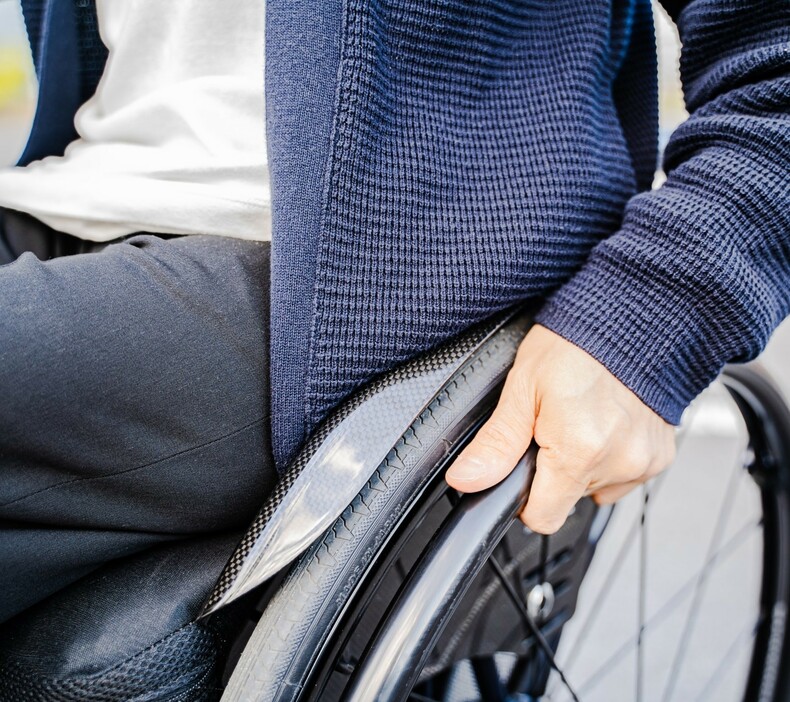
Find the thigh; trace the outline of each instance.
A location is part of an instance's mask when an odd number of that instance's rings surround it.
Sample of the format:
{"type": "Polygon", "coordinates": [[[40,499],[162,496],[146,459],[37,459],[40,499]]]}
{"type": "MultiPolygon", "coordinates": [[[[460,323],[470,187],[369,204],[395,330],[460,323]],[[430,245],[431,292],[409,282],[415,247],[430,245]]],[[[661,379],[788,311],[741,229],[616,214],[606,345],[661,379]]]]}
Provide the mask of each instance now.
{"type": "Polygon", "coordinates": [[[142,234],[93,254],[82,254],[43,262],[28,253],[0,269],[0,506],[0,519],[15,529],[79,530],[86,535],[111,530],[124,534],[127,544],[140,542],[128,535],[150,535],[151,540],[241,527],[246,524],[275,480],[269,440],[268,333],[269,245],[201,235],[166,240],[142,234]]]}

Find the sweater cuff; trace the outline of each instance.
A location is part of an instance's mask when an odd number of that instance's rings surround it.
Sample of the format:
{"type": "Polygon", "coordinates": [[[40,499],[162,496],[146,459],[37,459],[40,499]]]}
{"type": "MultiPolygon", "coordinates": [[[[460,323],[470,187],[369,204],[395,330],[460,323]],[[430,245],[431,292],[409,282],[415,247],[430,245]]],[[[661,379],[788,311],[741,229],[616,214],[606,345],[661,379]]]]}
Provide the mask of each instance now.
{"type": "Polygon", "coordinates": [[[539,312],[535,320],[585,351],[601,363],[648,406],[669,423],[679,424],[684,408],[717,376],[724,364],[710,342],[710,330],[706,328],[704,312],[693,303],[694,295],[684,289],[683,280],[667,278],[666,273],[648,270],[608,253],[594,252],[585,266],[550,298],[539,312]]]}

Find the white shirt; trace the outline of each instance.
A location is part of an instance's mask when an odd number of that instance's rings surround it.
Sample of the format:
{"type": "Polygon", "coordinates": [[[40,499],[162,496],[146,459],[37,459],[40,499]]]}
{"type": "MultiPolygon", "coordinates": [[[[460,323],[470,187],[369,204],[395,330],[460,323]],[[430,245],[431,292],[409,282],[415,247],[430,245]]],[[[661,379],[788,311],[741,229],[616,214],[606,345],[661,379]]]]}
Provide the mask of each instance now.
{"type": "Polygon", "coordinates": [[[80,138],[69,145],[63,157],[49,157],[22,168],[0,168],[0,205],[29,213],[59,231],[95,241],[105,241],[139,231],[180,234],[209,234],[261,240],[270,239],[270,193],[266,153],[264,88],[264,0],[96,0],[101,37],[109,50],[109,58],[95,95],[81,107],[74,120],[80,138]]]}

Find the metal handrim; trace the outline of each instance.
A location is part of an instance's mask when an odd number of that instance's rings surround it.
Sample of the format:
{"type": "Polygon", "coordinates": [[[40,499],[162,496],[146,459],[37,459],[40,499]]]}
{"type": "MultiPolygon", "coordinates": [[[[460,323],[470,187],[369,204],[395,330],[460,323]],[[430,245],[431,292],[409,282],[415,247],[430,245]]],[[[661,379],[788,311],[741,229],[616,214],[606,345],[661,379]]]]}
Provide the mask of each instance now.
{"type": "MultiPolygon", "coordinates": [[[[784,647],[784,633],[783,618],[786,611],[788,583],[786,559],[790,529],[790,509],[784,487],[777,482],[776,465],[787,466],[786,458],[772,441],[781,433],[781,427],[769,426],[767,432],[765,417],[750,417],[745,410],[752,411],[757,402],[754,397],[744,397],[743,378],[738,378],[728,386],[731,392],[736,393],[736,398],[750,428],[754,458],[750,471],[761,486],[765,535],[765,569],[761,596],[764,615],[757,624],[753,647],[752,663],[745,700],[766,700],[785,699],[781,695],[783,682],[776,668],[784,647]],[[753,423],[759,419],[760,428],[753,423]]],[[[371,696],[367,670],[373,669],[372,661],[377,661],[372,648],[361,661],[346,662],[348,674],[356,670],[357,687],[350,700],[391,699],[436,700],[444,697],[425,694],[424,680],[419,688],[412,687],[406,694],[396,685],[389,688],[400,690],[390,696],[378,694],[371,696]]],[[[478,687],[488,684],[491,689],[491,669],[489,665],[477,663],[478,687]]],[[[713,562],[718,558],[721,544],[711,544],[708,560],[713,562]]],[[[638,671],[636,697],[643,700],[644,684],[638,671]]],[[[386,667],[390,681],[398,679],[398,675],[392,675],[392,660],[386,667]]],[[[639,626],[641,632],[648,626],[643,611],[639,626]]],[[[559,634],[556,630],[548,637],[554,647],[559,634]]],[[[386,629],[379,633],[378,642],[386,639],[386,629]]],[[[483,699],[518,699],[504,696],[489,697],[483,699]]],[[[664,692],[663,699],[672,699],[671,690],[664,692]]],[[[694,592],[698,592],[703,577],[695,583],[694,592]]],[[[408,675],[410,685],[420,676],[408,675]]],[[[546,669],[550,664],[545,655],[542,664],[546,669]]],[[[643,510],[640,522],[644,524],[647,511],[643,510]]],[[[752,378],[747,378],[747,387],[751,387],[752,378]]],[[[441,673],[437,671],[436,679],[441,679],[441,673]]],[[[637,651],[641,638],[637,636],[637,651]]],[[[381,668],[380,660],[375,667],[381,668]]],[[[659,484],[653,490],[661,489],[659,484]]]]}

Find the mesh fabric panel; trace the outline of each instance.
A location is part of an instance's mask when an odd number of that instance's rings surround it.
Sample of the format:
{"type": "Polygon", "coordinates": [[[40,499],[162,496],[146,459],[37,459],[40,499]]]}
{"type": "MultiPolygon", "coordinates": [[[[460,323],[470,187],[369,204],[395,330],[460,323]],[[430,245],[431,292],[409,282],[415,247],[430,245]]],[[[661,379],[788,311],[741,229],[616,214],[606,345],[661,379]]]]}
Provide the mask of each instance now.
{"type": "Polygon", "coordinates": [[[134,656],[111,668],[90,676],[61,679],[45,677],[28,664],[16,660],[0,662],[0,702],[117,702],[133,700],[180,702],[208,702],[219,699],[220,691],[218,685],[220,670],[218,659],[224,643],[216,632],[197,624],[190,624],[134,656]]]}

